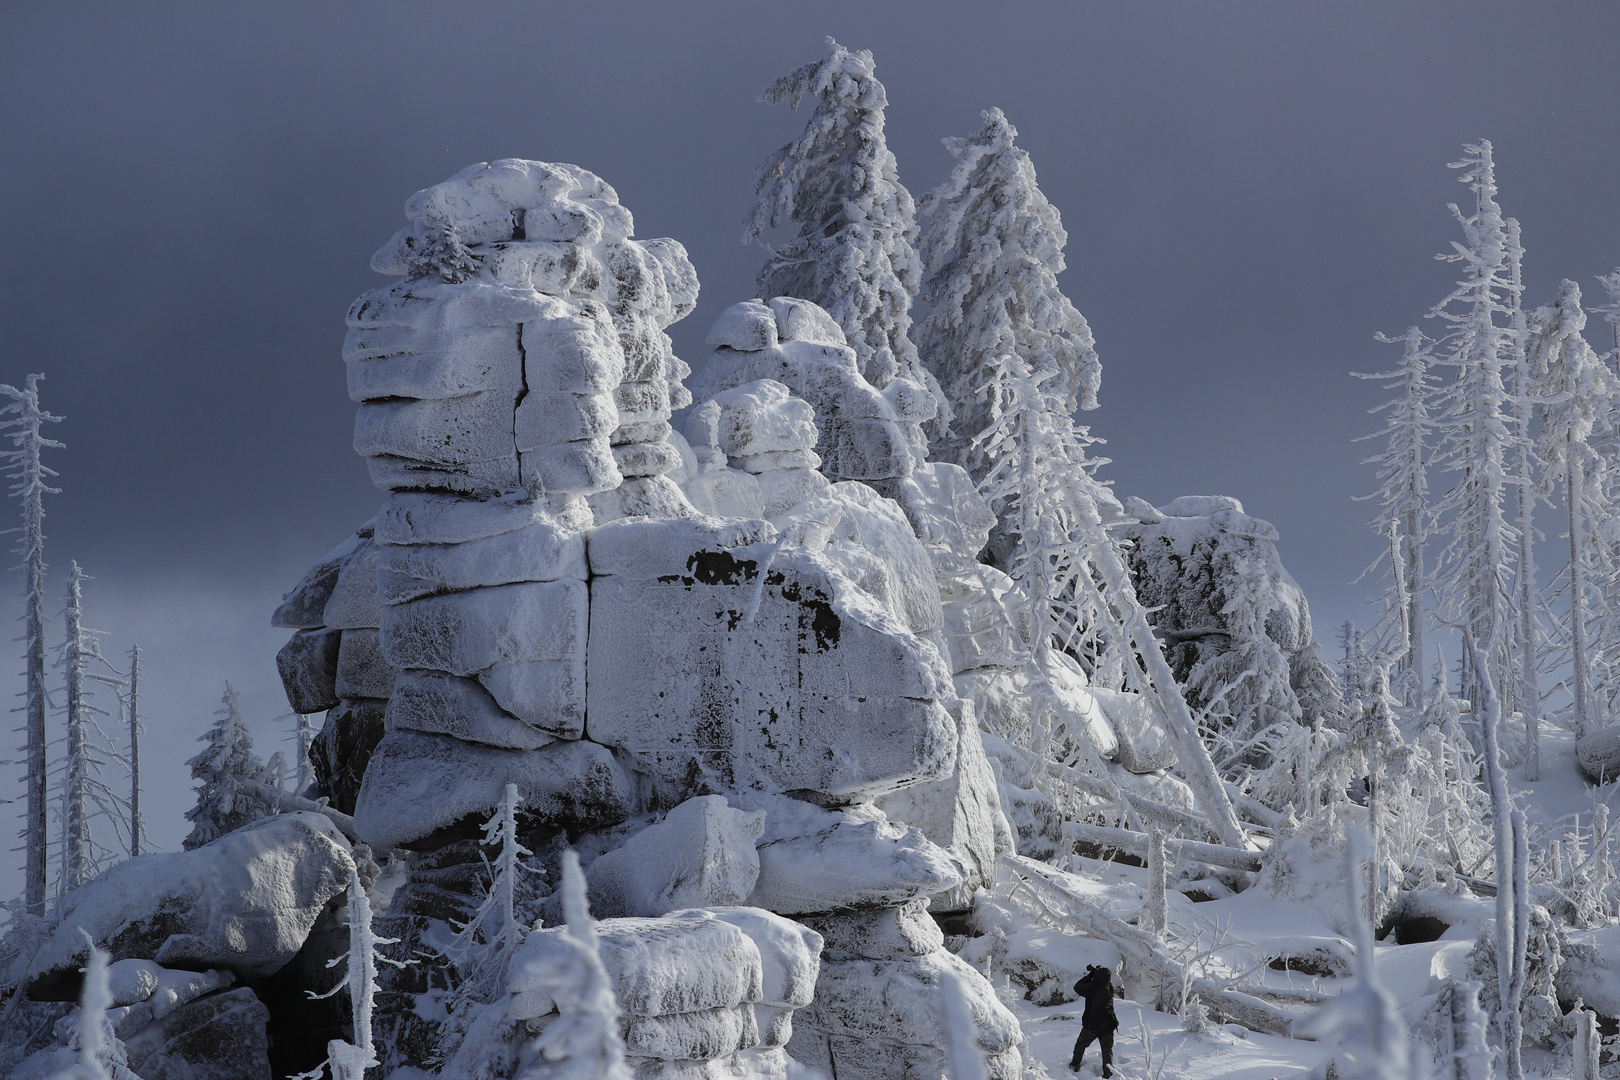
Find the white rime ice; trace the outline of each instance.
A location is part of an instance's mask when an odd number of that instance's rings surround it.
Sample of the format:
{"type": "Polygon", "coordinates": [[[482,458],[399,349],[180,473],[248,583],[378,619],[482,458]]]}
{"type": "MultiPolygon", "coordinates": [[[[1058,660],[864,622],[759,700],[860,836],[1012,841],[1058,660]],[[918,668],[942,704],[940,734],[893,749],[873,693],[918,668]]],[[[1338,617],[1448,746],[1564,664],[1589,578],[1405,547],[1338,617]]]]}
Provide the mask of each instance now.
{"type": "Polygon", "coordinates": [[[1385,415],[1384,428],[1362,439],[1384,439],[1385,450],[1363,462],[1376,466],[1379,488],[1365,498],[1374,501],[1379,511],[1371,523],[1375,532],[1389,541],[1389,549],[1379,559],[1389,563],[1389,575],[1377,637],[1385,654],[1400,658],[1400,697],[1409,708],[1421,704],[1426,659],[1424,653],[1424,553],[1431,522],[1427,480],[1428,441],[1433,428],[1428,406],[1434,390],[1431,344],[1417,327],[1410,327],[1401,339],[1379,336],[1385,342],[1400,341],[1404,347],[1400,365],[1393,370],[1357,377],[1382,381],[1386,389],[1396,391],[1396,396],[1373,411],[1385,415]]]}
{"type": "Polygon", "coordinates": [[[941,967],[939,980],[946,1030],[947,1056],[950,1080],[990,1080],[983,1053],[973,1039],[974,1024],[970,1004],[971,998],[961,976],[954,968],[941,967]]]}
{"type": "Polygon", "coordinates": [[[42,449],[62,449],[64,444],[43,436],[43,425],[62,420],[40,408],[37,386],[43,375],[30,374],[22,389],[0,384],[0,393],[11,400],[0,412],[0,430],[4,430],[15,448],[4,453],[14,494],[22,503],[21,541],[17,552],[23,557],[25,609],[24,617],[25,667],[25,733],[24,756],[27,788],[24,830],[25,858],[24,906],[29,915],[43,916],[46,904],[48,839],[44,609],[45,564],[43,554],[43,495],[60,493],[47,483],[57,473],[41,463],[42,449]]]}
{"type": "Polygon", "coordinates": [[[1055,373],[1035,373],[1021,356],[1002,354],[987,373],[984,391],[989,400],[990,426],[974,438],[989,465],[979,488],[985,497],[1001,507],[1015,545],[1011,555],[1012,578],[1020,585],[1027,604],[1029,640],[1038,658],[1079,643],[1083,633],[1118,659],[1130,658],[1130,669],[1174,732],[1188,783],[1221,842],[1242,848],[1248,845],[1229,798],[1199,734],[1196,723],[1151,630],[1116,541],[1106,530],[1103,513],[1118,516],[1118,503],[1094,475],[1084,450],[1093,440],[1043,389],[1055,373]]]}
{"type": "Polygon", "coordinates": [[[1620,517],[1613,498],[1620,489],[1620,469],[1601,448],[1619,436],[1620,382],[1582,335],[1587,321],[1578,284],[1565,279],[1556,302],[1536,310],[1530,318],[1529,364],[1541,397],[1539,445],[1541,495],[1550,497],[1557,488],[1566,512],[1569,560],[1566,572],[1569,595],[1566,633],[1577,736],[1602,723],[1606,703],[1594,700],[1594,672],[1601,673],[1597,686],[1612,686],[1619,643],[1613,637],[1616,589],[1620,587],[1620,568],[1611,541],[1620,535],[1620,517]],[[1605,631],[1594,640],[1592,630],[1605,631]]]}
{"type": "Polygon", "coordinates": [[[1029,154],[1014,144],[1017,131],[998,108],[984,112],[985,127],[969,137],[943,140],[956,161],[950,179],[925,196],[919,212],[922,228],[920,248],[926,270],[921,298],[932,307],[918,328],[918,345],[924,364],[937,376],[954,408],[951,428],[936,452],[981,477],[987,464],[972,437],[989,426],[990,403],[980,393],[985,371],[1004,355],[1017,354],[1045,380],[1044,389],[1061,415],[1096,408],[1102,370],[1089,324],[1059,288],[1056,276],[1065,268],[1064,248],[1068,239],[1057,210],[1040,191],[1029,154]]]}
{"type": "MultiPolygon", "coordinates": [[[[1506,410],[1510,398],[1503,375],[1513,362],[1512,331],[1506,324],[1511,294],[1507,229],[1497,202],[1490,142],[1466,145],[1464,160],[1453,163],[1475,196],[1474,212],[1465,216],[1454,204],[1450,208],[1463,230],[1466,243],[1453,243],[1454,252],[1436,257],[1461,264],[1464,272],[1455,289],[1430,312],[1449,328],[1439,341],[1437,363],[1456,369],[1457,379],[1442,390],[1436,422],[1440,437],[1433,466],[1456,479],[1435,507],[1447,540],[1435,567],[1434,584],[1440,617],[1472,639],[1499,679],[1498,695],[1512,701],[1513,581],[1518,535],[1504,513],[1510,456],[1519,437],[1506,410]]],[[[1481,700],[1476,669],[1469,669],[1464,687],[1472,701],[1481,700]]]]}
{"type": "Polygon", "coordinates": [[[789,296],[812,301],[826,310],[843,330],[865,378],[881,390],[902,376],[931,390],[940,409],[945,402],[910,341],[910,306],[920,280],[914,198],[899,181],[896,162],[884,139],[886,89],[876,77],[870,50],[850,51],[829,37],[826,58],[805,65],[767,87],[760,100],[796,109],[807,97],[815,104],[803,135],[771,154],[755,175],[756,201],[745,219],[743,242],[757,241],[766,231],[792,223],[800,227],[797,236],[773,250],[757,279],[761,297],[789,296]]]}
{"type": "Polygon", "coordinates": [[[560,1013],[527,1048],[529,1059],[513,1080],[632,1080],[619,1030],[619,1008],[598,948],[596,929],[587,907],[585,881],[576,855],[571,849],[563,851],[560,889],[566,926],[559,939],[566,947],[547,956],[556,958],[546,986],[560,1013]]]}
{"type": "Polygon", "coordinates": [[[325,994],[309,994],[315,998],[329,997],[344,989],[348,990],[351,1006],[352,1040],[331,1040],[328,1044],[328,1059],[322,1066],[298,1076],[294,1080],[317,1080],[328,1067],[334,1080],[363,1080],[366,1070],[379,1064],[373,1040],[373,1017],[377,987],[377,962],[383,962],[399,968],[406,963],[389,959],[378,952],[378,945],[397,944],[397,939],[378,937],[374,931],[369,897],[360,881],[357,869],[351,864],[347,897],[349,928],[349,948],[346,954],[328,962],[328,967],[346,964],[346,978],[325,994]]]}
{"type": "Polygon", "coordinates": [[[1538,614],[1540,596],[1534,552],[1535,535],[1534,512],[1537,499],[1533,481],[1541,470],[1530,433],[1535,389],[1527,352],[1527,322],[1523,305],[1522,267],[1524,252],[1518,220],[1506,218],[1505,231],[1509,278],[1507,300],[1513,377],[1510,394],[1514,439],[1513,471],[1517,511],[1516,528],[1518,539],[1515,658],[1517,681],[1513,688],[1515,704],[1523,716],[1526,730],[1525,779],[1532,782],[1540,779],[1539,695],[1537,670],[1540,620],[1538,614]]]}
{"type": "Polygon", "coordinates": [[[198,740],[206,743],[205,750],[186,761],[197,784],[198,803],[184,815],[194,826],[182,845],[188,850],[200,847],[223,835],[273,812],[274,808],[260,795],[239,784],[242,779],[274,786],[278,781],[253,751],[251,736],[242,717],[236,692],[227,683],[215,724],[198,740]]]}

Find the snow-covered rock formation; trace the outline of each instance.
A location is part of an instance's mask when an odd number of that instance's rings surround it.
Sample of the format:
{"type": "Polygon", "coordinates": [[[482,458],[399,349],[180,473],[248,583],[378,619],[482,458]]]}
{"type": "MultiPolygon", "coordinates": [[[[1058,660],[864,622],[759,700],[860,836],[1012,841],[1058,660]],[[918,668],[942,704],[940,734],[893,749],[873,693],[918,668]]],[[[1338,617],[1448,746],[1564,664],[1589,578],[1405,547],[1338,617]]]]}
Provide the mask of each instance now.
{"type": "MultiPolygon", "coordinates": [[[[549,866],[566,837],[584,854],[604,937],[651,956],[648,943],[737,923],[770,973],[810,965],[789,991],[665,1010],[622,1002],[622,1033],[638,1076],[684,1076],[724,1065],[740,1076],[782,1076],[787,1053],[858,1076],[944,1075],[941,971],[961,976],[992,1077],[1021,1074],[1020,1033],[982,977],[947,954],[927,910],[962,910],[1012,844],[974,707],[955,686],[936,548],[973,563],[957,516],[989,518],[960,469],[925,462],[917,427],[935,404],[921,385],[898,378],[881,392],[862,379],[840,327],[816,305],[786,298],[728,308],[709,335],[716,347],[682,437],[669,429],[671,412],[689,403],[663,328],[694,305],[697,280],[678,243],[633,240],[631,220],[605,182],[574,167],[508,160],[473,167],[408,202],[409,224],[374,258],[374,268],[404,278],[355,302],[344,353],[358,407],[355,444],[387,498],[376,519],[308,575],[275,616],[298,633],[280,658],[290,701],[303,712],[329,708],[317,793],[353,806],[357,832],[378,850],[400,849],[404,870],[378,926],[413,949],[465,914],[478,885],[477,827],[516,784],[525,843],[549,866]],[[340,678],[351,634],[373,634],[379,661],[366,680],[340,678]],[[783,919],[831,918],[848,941],[813,975],[820,939],[783,919]],[[346,577],[372,576],[371,606],[343,598],[346,577]],[[900,994],[909,999],[895,1016],[867,1007],[900,994]]],[[[432,1063],[432,1009],[382,1007],[378,1021],[395,1063],[432,1063]]],[[[385,998],[432,1000],[445,970],[382,974],[385,998]]],[[[543,1028],[546,1011],[534,1002],[502,1022],[543,1028]]]]}
{"type": "Polygon", "coordinates": [[[1247,515],[1238,499],[1222,496],[1183,496],[1158,509],[1134,498],[1127,501],[1126,511],[1140,523],[1129,527],[1131,568],[1139,598],[1148,607],[1172,668],[1196,708],[1220,700],[1211,721],[1221,721],[1240,738],[1251,738],[1277,722],[1314,724],[1335,719],[1339,708],[1338,679],[1316,652],[1306,596],[1283,567],[1276,548],[1278,533],[1273,524],[1247,515]]]}

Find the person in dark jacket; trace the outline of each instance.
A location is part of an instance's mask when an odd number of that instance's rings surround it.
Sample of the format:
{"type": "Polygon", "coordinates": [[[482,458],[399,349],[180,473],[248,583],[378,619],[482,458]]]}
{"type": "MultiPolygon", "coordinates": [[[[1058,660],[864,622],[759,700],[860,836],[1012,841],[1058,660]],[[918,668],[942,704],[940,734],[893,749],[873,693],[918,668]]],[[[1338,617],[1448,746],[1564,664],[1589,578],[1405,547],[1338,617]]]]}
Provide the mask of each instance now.
{"type": "Polygon", "coordinates": [[[1074,1071],[1079,1070],[1085,1049],[1094,1041],[1099,1042],[1102,1058],[1102,1078],[1112,1077],[1113,1041],[1115,1032],[1119,1026],[1113,1002],[1114,990],[1111,971],[1107,968],[1088,964],[1087,973],[1074,986],[1074,990],[1085,1002],[1081,1020],[1082,1026],[1075,1044],[1069,1068],[1074,1071]]]}

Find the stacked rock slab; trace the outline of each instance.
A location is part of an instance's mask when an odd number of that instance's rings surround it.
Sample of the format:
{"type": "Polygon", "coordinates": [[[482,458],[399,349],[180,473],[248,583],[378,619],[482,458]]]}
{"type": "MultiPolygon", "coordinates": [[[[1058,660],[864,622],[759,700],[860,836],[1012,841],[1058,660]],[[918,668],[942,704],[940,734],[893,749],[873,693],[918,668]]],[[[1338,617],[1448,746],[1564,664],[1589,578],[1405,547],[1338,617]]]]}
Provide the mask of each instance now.
{"type": "MultiPolygon", "coordinates": [[[[881,613],[886,640],[909,637],[927,663],[884,664],[872,653],[838,685],[849,694],[872,743],[895,752],[908,744],[882,722],[904,714],[878,696],[882,687],[904,687],[905,671],[929,671],[928,685],[900,692],[938,699],[949,725],[939,738],[957,751],[949,767],[873,776],[845,789],[830,774],[796,781],[820,808],[769,801],[753,903],[811,919],[819,915],[874,941],[905,912],[933,927],[926,910],[932,898],[944,909],[962,909],[1011,842],[971,704],[958,699],[948,680],[948,653],[936,571],[904,509],[876,489],[896,490],[921,467],[932,477],[906,427],[916,424],[890,400],[907,389],[897,384],[882,394],[863,380],[838,326],[813,303],[779,298],[734,305],[708,334],[716,349],[699,380],[699,402],[687,424],[695,464],[686,479],[694,504],[759,508],[778,533],[777,541],[729,539],[728,565],[747,563],[736,582],[745,585],[765,556],[764,597],[809,552],[824,568],[840,618],[825,620],[842,634],[881,613]]],[[[791,1052],[843,1076],[941,1076],[944,1014],[937,993],[941,967],[957,967],[936,929],[901,948],[870,946],[866,954],[826,954],[815,1003],[799,1017],[791,1052]],[[916,1004],[902,1017],[888,1015],[880,1004],[898,993],[916,1004]]],[[[1021,1074],[1018,1028],[976,972],[968,972],[979,1044],[997,1077],[1021,1074]]],[[[842,771],[878,760],[865,747],[837,754],[842,771]]],[[[717,694],[701,707],[726,712],[735,695],[717,694]]],[[[669,774],[714,777],[719,762],[669,774]]],[[[764,623],[764,606],[754,603],[752,625],[764,623]]],[[[726,782],[738,787],[734,759],[726,782]]],[[[693,564],[720,565],[712,556],[693,564]]],[[[753,641],[738,651],[760,652],[753,641]]],[[[829,728],[845,744],[852,737],[829,728]]]]}
{"type": "Polygon", "coordinates": [[[370,521],[311,570],[287,596],[272,618],[273,625],[297,631],[277,656],[277,665],[291,709],[303,715],[325,712],[327,717],[310,750],[318,790],[340,811],[351,813],[369,755],[382,737],[387,700],[391,696],[396,670],[382,656],[380,637],[381,609],[377,585],[377,555],[373,526],[370,521]]]}

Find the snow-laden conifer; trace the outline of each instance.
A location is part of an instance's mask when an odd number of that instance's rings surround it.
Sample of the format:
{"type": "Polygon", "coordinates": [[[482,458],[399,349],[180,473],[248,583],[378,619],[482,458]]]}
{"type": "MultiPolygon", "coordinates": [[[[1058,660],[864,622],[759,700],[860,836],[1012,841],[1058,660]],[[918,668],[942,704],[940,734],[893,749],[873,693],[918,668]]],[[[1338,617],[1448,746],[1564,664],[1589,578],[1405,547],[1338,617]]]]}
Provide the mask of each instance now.
{"type": "Polygon", "coordinates": [[[829,37],[827,55],[777,80],[760,96],[762,101],[796,108],[808,98],[814,105],[803,135],[772,153],[755,176],[756,200],[745,219],[743,241],[757,241],[770,229],[796,224],[797,235],[772,251],[757,279],[761,297],[790,296],[812,301],[824,308],[843,329],[864,377],[880,389],[905,376],[928,388],[944,408],[937,384],[919,362],[910,336],[910,307],[920,280],[914,199],[898,178],[896,161],[885,140],[886,90],[875,74],[871,51],[850,51],[829,37]]]}
{"type": "Polygon", "coordinates": [[[1356,376],[1379,381],[1397,395],[1371,411],[1384,417],[1384,426],[1362,440],[1383,439],[1385,449],[1363,461],[1376,467],[1378,488],[1363,498],[1373,501],[1379,510],[1370,523],[1379,536],[1387,538],[1391,548],[1379,558],[1388,562],[1388,579],[1375,639],[1381,643],[1405,644],[1401,660],[1400,697],[1409,708],[1420,705],[1425,667],[1424,555],[1431,524],[1427,475],[1429,444],[1433,426],[1428,411],[1435,389],[1430,342],[1417,327],[1410,327],[1401,339],[1378,336],[1384,342],[1400,341],[1404,345],[1401,363],[1393,370],[1356,376]]]}
{"type": "MultiPolygon", "coordinates": [[[[1429,313],[1447,327],[1436,344],[1436,363],[1456,370],[1456,379],[1440,392],[1435,418],[1439,438],[1432,461],[1435,469],[1455,479],[1436,505],[1439,529],[1447,538],[1435,566],[1434,585],[1440,617],[1470,637],[1499,679],[1498,696],[1512,697],[1514,623],[1513,576],[1519,537],[1505,510],[1517,440],[1504,373],[1513,365],[1513,334],[1509,321],[1511,292],[1508,231],[1498,204],[1491,144],[1485,140],[1466,146],[1463,160],[1452,163],[1474,195],[1474,211],[1466,215],[1453,203],[1450,208],[1466,239],[1436,258],[1460,264],[1463,271],[1456,288],[1429,313]]],[[[1471,700],[1480,701],[1477,668],[1471,667],[1465,689],[1471,700]]]]}
{"type": "Polygon", "coordinates": [[[187,761],[198,792],[197,804],[184,815],[194,825],[182,846],[188,850],[202,846],[223,835],[274,812],[274,808],[261,794],[245,790],[238,782],[245,779],[272,786],[277,782],[265,764],[253,751],[251,735],[241,715],[238,695],[227,682],[215,723],[199,740],[206,744],[204,750],[187,761]]]}
{"type": "Polygon", "coordinates": [[[48,855],[46,649],[44,635],[45,603],[44,520],[43,495],[60,493],[48,481],[58,473],[41,463],[43,449],[62,449],[64,444],[43,436],[44,424],[62,421],[40,407],[38,385],[44,375],[30,374],[21,389],[0,384],[0,394],[10,400],[0,411],[0,426],[14,446],[3,454],[12,484],[11,492],[22,504],[21,538],[17,551],[22,557],[24,577],[24,761],[27,792],[23,836],[25,850],[24,901],[28,915],[43,916],[47,898],[48,855]]]}
{"type": "Polygon", "coordinates": [[[565,924],[558,938],[564,947],[547,955],[544,973],[545,988],[556,1003],[559,1015],[525,1049],[525,1061],[513,1080],[632,1080],[619,1030],[619,1009],[609,977],[601,959],[594,923],[588,909],[584,877],[576,854],[570,849],[562,853],[560,891],[565,924]]]}
{"type": "Polygon", "coordinates": [[[313,767],[311,755],[315,733],[310,715],[296,713],[294,739],[296,747],[296,793],[302,796],[306,795],[313,780],[313,767]]]}
{"type": "Polygon", "coordinates": [[[1056,275],[1064,269],[1067,237],[1058,212],[1040,191],[1029,155],[1014,143],[1017,131],[998,108],[984,112],[985,127],[969,137],[943,140],[956,161],[950,178],[925,196],[919,212],[925,278],[921,298],[932,306],[916,332],[923,363],[937,376],[954,415],[939,454],[981,478],[987,465],[972,438],[989,424],[989,403],[978,393],[986,371],[1003,354],[1016,354],[1045,379],[1044,389],[1062,413],[1096,408],[1102,370],[1089,324],[1059,288],[1056,275]]]}
{"type": "Polygon", "coordinates": [[[1492,679],[1492,666],[1466,634],[1463,639],[1481,696],[1480,729],[1486,786],[1491,799],[1494,835],[1496,896],[1495,900],[1494,953],[1498,992],[1497,1014],[1503,1041],[1508,1080],[1523,1080],[1521,1057],[1522,1029],[1518,993],[1523,990],[1523,937],[1520,928],[1520,906],[1529,904],[1529,897],[1521,896],[1516,886],[1520,876],[1517,871],[1523,815],[1514,809],[1499,746],[1503,710],[1492,679]]]}
{"type": "Polygon", "coordinates": [[[1341,1048],[1336,1074],[1344,1080],[1416,1080],[1417,1074],[1410,1052],[1410,1040],[1393,995],[1380,985],[1376,975],[1372,929],[1367,919],[1365,902],[1368,844],[1365,830],[1353,824],[1346,829],[1345,876],[1349,936],[1354,949],[1353,985],[1295,1026],[1301,1034],[1338,1043],[1341,1048]]]}
{"type": "Polygon", "coordinates": [[[1593,309],[1603,317],[1611,329],[1611,351],[1606,354],[1612,367],[1620,368],[1620,267],[1612,272],[1597,279],[1605,290],[1608,302],[1593,309]]]}
{"type": "Polygon", "coordinates": [[[1615,426],[1620,417],[1620,383],[1583,336],[1586,322],[1578,283],[1565,279],[1556,302],[1536,310],[1530,319],[1528,359],[1541,393],[1539,455],[1544,467],[1539,482],[1544,495],[1558,493],[1564,505],[1569,552],[1567,574],[1568,609],[1563,629],[1569,645],[1570,685],[1574,700],[1573,725],[1578,736],[1603,720],[1593,694],[1594,657],[1606,672],[1618,659],[1615,640],[1593,642],[1593,623],[1606,630],[1614,626],[1615,587],[1620,587],[1620,565],[1610,539],[1620,536],[1620,515],[1610,497],[1620,484],[1620,466],[1598,448],[1616,436],[1615,426]]]}

